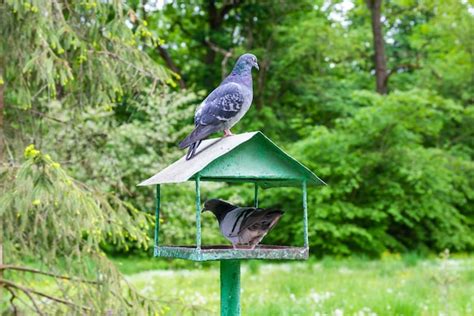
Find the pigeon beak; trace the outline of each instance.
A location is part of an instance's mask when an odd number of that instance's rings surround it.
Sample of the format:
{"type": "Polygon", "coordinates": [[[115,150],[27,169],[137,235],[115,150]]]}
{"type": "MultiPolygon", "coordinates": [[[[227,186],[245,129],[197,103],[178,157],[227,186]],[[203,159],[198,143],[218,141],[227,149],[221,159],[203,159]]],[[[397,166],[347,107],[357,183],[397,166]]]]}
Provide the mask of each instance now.
{"type": "Polygon", "coordinates": [[[258,70],[259,70],[259,66],[257,62],[255,62],[254,67],[258,70]]]}

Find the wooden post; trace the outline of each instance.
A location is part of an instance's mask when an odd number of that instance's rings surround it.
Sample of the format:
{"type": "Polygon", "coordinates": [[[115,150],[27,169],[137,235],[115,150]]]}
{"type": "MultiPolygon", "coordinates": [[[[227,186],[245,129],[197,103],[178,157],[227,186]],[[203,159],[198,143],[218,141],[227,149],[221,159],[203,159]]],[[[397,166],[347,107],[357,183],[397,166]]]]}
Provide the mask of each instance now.
{"type": "Polygon", "coordinates": [[[221,294],[221,316],[237,316],[241,315],[240,300],[240,260],[220,260],[220,272],[221,294]]]}

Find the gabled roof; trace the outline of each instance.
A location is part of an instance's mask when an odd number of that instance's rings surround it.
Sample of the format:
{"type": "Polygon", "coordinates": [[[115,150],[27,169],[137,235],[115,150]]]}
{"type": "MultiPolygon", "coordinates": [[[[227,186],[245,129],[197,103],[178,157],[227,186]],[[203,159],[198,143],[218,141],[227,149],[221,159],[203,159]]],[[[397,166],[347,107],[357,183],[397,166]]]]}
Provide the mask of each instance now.
{"type": "Polygon", "coordinates": [[[326,184],[312,172],[277,146],[261,132],[249,132],[228,137],[204,140],[199,147],[194,157],[188,160],[183,157],[150,178],[140,183],[139,186],[170,183],[179,183],[194,179],[199,176],[202,181],[245,182],[254,182],[263,187],[286,186],[300,186],[302,182],[306,181],[308,185],[326,184]]]}

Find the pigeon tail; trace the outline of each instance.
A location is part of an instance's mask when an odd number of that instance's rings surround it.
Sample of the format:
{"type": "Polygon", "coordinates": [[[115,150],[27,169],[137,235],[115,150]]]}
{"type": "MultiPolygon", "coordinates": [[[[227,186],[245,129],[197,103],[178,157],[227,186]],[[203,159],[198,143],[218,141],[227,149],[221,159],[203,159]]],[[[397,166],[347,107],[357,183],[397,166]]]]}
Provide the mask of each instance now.
{"type": "Polygon", "coordinates": [[[188,151],[186,155],[186,160],[190,160],[195,154],[196,150],[200,144],[201,143],[201,139],[200,141],[193,143],[190,145],[188,151]]]}
{"type": "Polygon", "coordinates": [[[211,134],[219,130],[219,126],[211,125],[197,125],[193,131],[182,141],[179,144],[179,149],[183,149],[192,145],[204,139],[210,135],[211,134]]]}

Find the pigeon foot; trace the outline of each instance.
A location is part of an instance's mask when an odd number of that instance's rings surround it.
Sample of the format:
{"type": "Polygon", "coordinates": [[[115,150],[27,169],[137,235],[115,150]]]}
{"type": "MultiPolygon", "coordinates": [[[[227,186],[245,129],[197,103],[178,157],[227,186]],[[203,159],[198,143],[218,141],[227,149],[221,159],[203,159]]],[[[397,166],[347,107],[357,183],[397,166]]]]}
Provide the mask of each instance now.
{"type": "Polygon", "coordinates": [[[233,136],[234,134],[229,130],[231,129],[224,129],[224,137],[233,136]]]}

